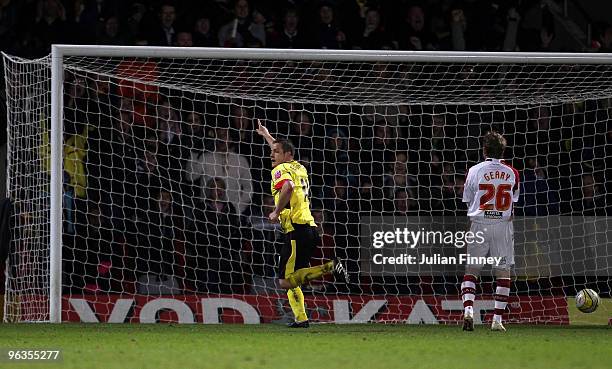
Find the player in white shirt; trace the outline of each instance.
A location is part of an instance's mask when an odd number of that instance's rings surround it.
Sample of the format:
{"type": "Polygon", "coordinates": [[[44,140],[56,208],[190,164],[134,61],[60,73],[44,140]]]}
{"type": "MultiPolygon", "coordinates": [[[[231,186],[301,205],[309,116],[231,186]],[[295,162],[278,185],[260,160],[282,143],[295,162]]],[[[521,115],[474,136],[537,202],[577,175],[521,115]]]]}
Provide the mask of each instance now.
{"type": "MultiPolygon", "coordinates": [[[[479,243],[476,241],[467,245],[467,253],[474,257],[501,257],[499,265],[493,265],[496,278],[495,311],[491,329],[498,331],[505,331],[502,321],[502,316],[507,304],[511,282],[510,277],[511,269],[514,263],[514,234],[512,221],[513,211],[513,203],[518,201],[519,195],[519,175],[517,170],[501,160],[507,142],[498,132],[488,132],[483,139],[483,151],[485,160],[469,169],[463,191],[463,201],[468,205],[468,215],[471,221],[471,232],[482,232],[484,241],[479,243]]],[[[468,264],[461,287],[462,297],[464,308],[464,321],[463,330],[473,331],[473,308],[476,286],[483,265],[468,264]]]]}

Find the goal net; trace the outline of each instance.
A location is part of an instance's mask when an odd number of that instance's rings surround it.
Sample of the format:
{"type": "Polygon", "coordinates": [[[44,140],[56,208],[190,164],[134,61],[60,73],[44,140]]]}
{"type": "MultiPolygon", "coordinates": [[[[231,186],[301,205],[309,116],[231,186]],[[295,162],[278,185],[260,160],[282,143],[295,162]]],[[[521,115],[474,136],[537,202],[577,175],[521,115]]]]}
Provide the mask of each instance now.
{"type": "MultiPolygon", "coordinates": [[[[322,322],[364,322],[457,323],[461,318],[461,231],[467,230],[466,207],[461,200],[466,169],[482,160],[482,136],[491,129],[502,133],[509,143],[504,158],[521,173],[521,197],[515,208],[515,263],[506,321],[567,324],[575,312],[571,298],[580,289],[589,287],[609,297],[612,271],[611,233],[606,216],[610,211],[610,175],[612,68],[605,56],[548,54],[399,53],[316,51],[93,47],[64,47],[60,65],[50,57],[32,61],[4,55],[8,116],[8,196],[13,202],[11,254],[6,268],[5,321],[166,322],[287,322],[293,318],[286,295],[277,285],[279,254],[283,239],[279,226],[266,220],[274,205],[270,192],[271,171],[270,150],[254,129],[259,119],[276,138],[289,138],[296,147],[296,159],[309,170],[311,209],[321,237],[321,247],[314,252],[311,266],[336,257],[345,261],[352,281],[340,284],[330,277],[303,286],[309,318],[322,322]],[[452,232],[452,242],[422,242],[414,246],[376,235],[407,229],[411,231],[452,232]]],[[[486,266],[475,297],[476,323],[492,320],[495,283],[486,266]]]]}

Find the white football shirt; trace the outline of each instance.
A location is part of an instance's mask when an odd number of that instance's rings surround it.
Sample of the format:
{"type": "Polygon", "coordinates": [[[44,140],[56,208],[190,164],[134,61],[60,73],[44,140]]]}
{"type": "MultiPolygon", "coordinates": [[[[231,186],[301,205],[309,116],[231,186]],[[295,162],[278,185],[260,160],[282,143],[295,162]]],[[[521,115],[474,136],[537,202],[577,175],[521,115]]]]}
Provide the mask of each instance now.
{"type": "Polygon", "coordinates": [[[484,161],[474,166],[469,169],[464,187],[463,196],[463,202],[468,204],[468,215],[472,221],[491,223],[510,220],[513,213],[513,203],[518,201],[519,197],[519,174],[516,169],[500,160],[488,158],[484,161]]]}

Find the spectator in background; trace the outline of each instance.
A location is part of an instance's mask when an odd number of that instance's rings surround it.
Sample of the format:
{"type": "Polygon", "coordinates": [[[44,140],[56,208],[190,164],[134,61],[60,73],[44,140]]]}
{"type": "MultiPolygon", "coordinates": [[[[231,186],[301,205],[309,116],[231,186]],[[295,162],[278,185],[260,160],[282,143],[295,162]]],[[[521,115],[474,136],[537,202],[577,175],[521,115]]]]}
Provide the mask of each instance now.
{"type": "Polygon", "coordinates": [[[560,127],[560,123],[558,117],[553,117],[551,107],[547,106],[542,106],[531,109],[529,113],[528,129],[526,137],[527,144],[525,146],[526,154],[533,157],[539,153],[557,154],[560,150],[559,142],[561,142],[561,130],[556,128],[560,127]]]}
{"type": "Polygon", "coordinates": [[[385,199],[384,188],[377,186],[373,186],[370,176],[362,175],[360,179],[359,196],[359,210],[361,216],[378,215],[382,215],[383,210],[390,208],[388,197],[385,199]]]}
{"type": "Polygon", "coordinates": [[[372,177],[381,176],[388,170],[387,166],[391,163],[393,163],[395,158],[395,152],[397,144],[396,139],[397,137],[395,128],[387,124],[384,120],[380,118],[374,127],[374,134],[373,141],[370,153],[373,167],[372,168],[372,177]]]}
{"type": "Polygon", "coordinates": [[[148,42],[147,45],[158,46],[174,46],[176,42],[176,32],[175,28],[176,12],[175,6],[164,2],[161,6],[158,15],[159,21],[152,30],[149,31],[146,38],[148,42]]]}
{"type": "Polygon", "coordinates": [[[188,163],[185,175],[187,180],[195,184],[199,182],[202,188],[212,178],[219,178],[223,180],[226,185],[227,198],[237,210],[240,215],[250,205],[253,187],[251,179],[252,178],[248,161],[245,157],[236,153],[230,144],[229,129],[224,127],[217,127],[215,130],[215,152],[206,152],[200,155],[193,153],[191,159],[188,163]]]}
{"type": "Polygon", "coordinates": [[[95,108],[94,103],[90,97],[93,93],[95,86],[95,82],[84,73],[72,75],[67,75],[68,79],[67,85],[65,89],[65,118],[68,126],[73,125],[76,127],[68,127],[67,130],[79,130],[81,125],[91,124],[93,126],[97,126],[95,118],[95,108]],[[93,113],[91,115],[87,113],[93,113]]]}
{"type": "Polygon", "coordinates": [[[374,199],[373,194],[373,188],[371,180],[366,176],[360,176],[359,193],[359,197],[358,195],[359,203],[359,209],[358,209],[360,216],[366,216],[370,215],[373,210],[374,212],[375,206],[373,203],[374,199]]]}
{"type": "MultiPolygon", "coordinates": [[[[251,178],[256,178],[257,186],[261,186],[261,179],[265,177],[269,170],[264,170],[264,162],[265,158],[264,151],[264,146],[259,142],[254,142],[253,137],[254,132],[253,125],[253,108],[248,108],[244,105],[231,105],[230,112],[230,126],[231,142],[237,149],[238,154],[246,158],[250,164],[251,172],[251,178]]],[[[256,192],[260,192],[258,187],[256,192]]]]}
{"type": "Polygon", "coordinates": [[[328,131],[323,158],[324,161],[322,171],[317,168],[317,172],[322,174],[324,178],[332,178],[338,176],[342,177],[352,185],[357,185],[358,180],[356,176],[359,172],[359,168],[357,167],[357,163],[350,158],[348,148],[348,138],[346,133],[343,129],[337,128],[333,128],[328,131]]]}
{"type": "Polygon", "coordinates": [[[335,20],[334,15],[334,10],[330,2],[323,2],[319,9],[319,16],[317,29],[312,34],[317,36],[316,48],[326,49],[345,49],[350,47],[345,33],[340,29],[335,20]]]}
{"type": "Polygon", "coordinates": [[[253,232],[251,265],[251,269],[254,275],[254,279],[253,283],[255,289],[260,286],[274,286],[275,281],[275,243],[282,232],[280,223],[276,223],[270,222],[268,216],[275,209],[274,198],[267,193],[262,196],[262,206],[253,206],[249,219],[253,232]],[[258,283],[256,276],[263,277],[258,283]]]}
{"type": "Polygon", "coordinates": [[[122,253],[118,244],[114,242],[113,229],[107,218],[103,216],[98,206],[91,201],[87,206],[87,213],[86,220],[77,225],[77,234],[73,237],[64,237],[63,258],[73,261],[64,266],[64,277],[70,281],[65,284],[70,285],[74,292],[93,293],[102,292],[121,291],[123,287],[117,284],[121,276],[112,277],[110,273],[115,273],[120,270],[120,266],[122,253]]]}
{"type": "Polygon", "coordinates": [[[408,173],[408,159],[407,154],[399,151],[396,155],[396,159],[389,172],[385,174],[384,182],[384,186],[386,193],[386,197],[389,199],[393,199],[394,195],[399,188],[414,193],[418,190],[418,182],[416,177],[408,173]]]}
{"type": "Polygon", "coordinates": [[[232,143],[237,147],[237,153],[246,157],[252,161],[255,157],[259,158],[263,155],[260,151],[256,150],[262,146],[258,144],[254,144],[253,139],[253,127],[252,115],[249,109],[240,105],[231,105],[230,112],[230,134],[232,143]]]}
{"type": "Polygon", "coordinates": [[[572,210],[574,214],[588,216],[602,216],[606,215],[606,194],[604,189],[601,184],[596,182],[593,174],[589,173],[581,175],[580,181],[578,189],[579,192],[574,194],[573,198],[575,199],[572,203],[572,210]]]}
{"type": "MultiPolygon", "coordinates": [[[[88,178],[87,196],[90,201],[100,201],[102,193],[109,190],[100,186],[103,183],[107,183],[108,179],[102,178],[101,173],[108,164],[101,161],[103,158],[107,158],[108,153],[101,150],[106,146],[111,137],[113,122],[116,115],[116,109],[113,105],[112,98],[110,92],[111,87],[109,77],[97,76],[92,86],[85,95],[87,103],[87,108],[83,111],[83,104],[73,111],[76,115],[85,114],[88,125],[87,143],[88,149],[86,161],[86,167],[88,178]]],[[[71,112],[65,108],[65,121],[71,121],[71,112]]],[[[106,207],[101,204],[101,209],[105,214],[108,213],[106,207]]],[[[86,77],[85,81],[90,81],[86,77]]]]}
{"type": "Polygon", "coordinates": [[[191,134],[190,138],[192,138],[188,144],[189,149],[191,152],[191,157],[195,154],[201,154],[204,152],[206,145],[206,134],[204,122],[201,114],[194,111],[186,113],[185,123],[188,127],[188,130],[191,134]]]}
{"type": "Polygon", "coordinates": [[[521,18],[517,10],[513,7],[507,8],[495,3],[476,2],[458,3],[451,11],[450,24],[452,50],[461,50],[515,51],[516,47],[519,22],[521,18]]]}
{"type": "Polygon", "coordinates": [[[404,189],[397,189],[394,194],[393,200],[394,208],[394,216],[414,216],[418,215],[418,204],[411,193],[404,189]]]}
{"type": "MultiPolygon", "coordinates": [[[[555,32],[555,22],[554,17],[548,6],[540,1],[528,3],[530,5],[525,11],[522,20],[520,16],[512,7],[508,13],[508,21],[510,26],[513,20],[517,23],[521,20],[520,26],[517,31],[518,37],[518,44],[521,51],[554,51],[551,47],[555,32]]],[[[512,51],[510,48],[506,50],[512,51]]]]}
{"type": "Polygon", "coordinates": [[[231,292],[233,285],[241,283],[240,249],[239,234],[239,217],[234,206],[228,199],[225,180],[219,178],[209,178],[205,183],[204,200],[199,200],[195,206],[194,221],[193,227],[186,251],[187,257],[187,278],[194,281],[197,292],[231,292]]]}
{"type": "Polygon", "coordinates": [[[374,8],[370,8],[366,11],[364,23],[363,31],[355,41],[354,45],[354,49],[375,50],[385,49],[389,50],[395,48],[390,35],[386,30],[381,20],[381,15],[378,9],[374,8]]]}
{"type": "Polygon", "coordinates": [[[323,257],[328,256],[326,260],[330,260],[334,258],[335,254],[334,250],[335,246],[333,236],[333,225],[328,221],[329,215],[324,210],[319,208],[320,207],[315,206],[312,210],[313,219],[317,225],[317,231],[321,238],[321,247],[317,249],[323,257]]]}
{"type": "Polygon", "coordinates": [[[234,6],[234,14],[235,18],[220,28],[218,36],[219,40],[219,45],[223,47],[262,47],[266,45],[266,34],[264,25],[266,20],[264,16],[259,11],[255,11],[251,14],[250,6],[248,0],[236,0],[234,6]]]}
{"type": "Polygon", "coordinates": [[[336,176],[330,186],[328,186],[324,204],[326,209],[332,212],[332,217],[334,218],[333,223],[339,223],[346,224],[348,219],[349,203],[349,196],[348,183],[344,177],[336,176]]]}
{"type": "Polygon", "coordinates": [[[87,155],[88,148],[87,146],[88,126],[84,124],[80,132],[70,132],[71,134],[65,134],[64,141],[64,171],[69,177],[69,183],[73,190],[76,198],[86,199],[87,195],[87,175],[85,169],[85,159],[87,155]]]}
{"type": "Polygon", "coordinates": [[[612,25],[608,22],[598,22],[594,27],[595,36],[591,46],[594,51],[605,53],[609,53],[612,52],[612,25]]]}
{"type": "Polygon", "coordinates": [[[314,136],[313,127],[313,118],[312,114],[304,110],[298,110],[300,111],[295,111],[290,114],[291,126],[290,141],[296,146],[296,160],[297,160],[308,169],[312,169],[310,165],[313,158],[313,149],[319,149],[323,146],[321,140],[314,136]]]}
{"type": "Polygon", "coordinates": [[[455,175],[455,183],[454,187],[455,193],[455,209],[461,211],[459,212],[463,212],[462,208],[466,211],[466,215],[468,210],[463,208],[463,194],[465,187],[465,183],[466,175],[463,173],[459,173],[455,175]]]}
{"type": "Polygon", "coordinates": [[[139,280],[138,292],[146,294],[162,294],[179,293],[178,281],[175,279],[177,263],[175,257],[175,247],[174,242],[184,238],[183,218],[179,207],[175,205],[170,191],[166,189],[160,189],[151,200],[150,208],[139,216],[136,222],[138,243],[137,250],[138,266],[141,276],[139,280]]]}
{"type": "MultiPolygon", "coordinates": [[[[183,168],[187,170],[190,164],[186,162],[193,157],[198,157],[204,154],[204,152],[208,150],[208,139],[206,135],[205,125],[203,119],[202,114],[193,111],[187,112],[184,122],[186,125],[183,134],[186,147],[183,147],[185,158],[185,164],[183,168]]],[[[184,194],[184,202],[190,206],[193,204],[196,196],[201,196],[200,183],[195,184],[190,182],[189,183],[183,182],[184,194]]],[[[183,178],[186,174],[181,172],[179,178],[183,178]]]]}
{"type": "MultiPolygon", "coordinates": [[[[517,10],[513,6],[507,11],[506,22],[506,26],[503,44],[501,48],[503,52],[504,51],[515,51],[517,48],[517,38],[519,30],[519,24],[521,17],[517,10]]],[[[540,47],[544,51],[550,47],[550,43],[555,32],[549,32],[543,28],[542,29],[539,34],[541,42],[540,47]]]]}
{"type": "Polygon", "coordinates": [[[154,136],[139,156],[136,165],[136,189],[138,208],[139,211],[147,210],[149,206],[148,202],[158,193],[163,181],[169,180],[169,175],[167,169],[158,164],[158,158],[156,153],[158,144],[154,136]]]}
{"type": "Polygon", "coordinates": [[[526,160],[525,167],[520,183],[520,196],[516,211],[517,215],[528,216],[543,216],[559,214],[559,201],[558,190],[548,178],[546,170],[543,168],[535,157],[531,157],[526,160]]]}
{"type": "Polygon", "coordinates": [[[131,6],[127,20],[126,24],[127,32],[132,38],[139,38],[139,41],[144,41],[145,45],[147,44],[146,38],[143,38],[143,30],[141,29],[142,21],[145,16],[146,12],[146,8],[144,4],[140,2],[134,2],[131,6]]]}
{"type": "Polygon", "coordinates": [[[311,193],[313,197],[320,196],[324,182],[324,177],[323,173],[325,164],[323,161],[324,155],[320,148],[324,148],[324,134],[319,132],[319,134],[315,133],[315,128],[322,129],[321,124],[314,125],[314,116],[305,110],[295,110],[290,113],[290,129],[289,138],[296,148],[296,159],[307,168],[311,176],[311,193]]]}
{"type": "Polygon", "coordinates": [[[216,36],[212,30],[210,18],[206,16],[200,16],[196,21],[194,27],[193,34],[193,46],[200,47],[214,47],[219,46],[217,34],[216,36]]]}
{"type": "Polygon", "coordinates": [[[157,122],[159,146],[158,147],[158,157],[160,165],[169,171],[170,178],[173,182],[182,177],[184,162],[188,155],[187,151],[188,139],[183,133],[183,125],[180,119],[179,113],[173,108],[168,100],[162,100],[157,106],[157,114],[158,122],[157,122]]]}
{"type": "Polygon", "coordinates": [[[211,178],[206,182],[205,203],[205,210],[206,214],[205,219],[216,227],[219,235],[226,238],[230,238],[232,231],[232,226],[236,226],[240,224],[235,207],[229,200],[227,194],[227,187],[225,182],[222,178],[214,177],[216,178],[211,178]]]}
{"type": "Polygon", "coordinates": [[[447,116],[438,114],[432,116],[432,132],[431,145],[432,149],[437,151],[452,150],[456,150],[454,139],[456,137],[455,130],[447,124],[447,116]]]}
{"type": "Polygon", "coordinates": [[[451,35],[452,50],[461,51],[466,50],[466,45],[465,34],[467,27],[467,20],[464,13],[463,9],[453,9],[451,12],[451,19],[450,23],[451,35]]]}
{"type": "Polygon", "coordinates": [[[333,225],[334,244],[336,245],[336,256],[346,260],[351,248],[359,244],[356,236],[359,234],[359,213],[353,210],[360,206],[352,200],[349,191],[348,182],[345,177],[340,176],[336,176],[330,188],[329,186],[324,200],[324,204],[326,212],[329,216],[327,220],[333,225]]]}
{"type": "Polygon", "coordinates": [[[437,50],[437,40],[435,34],[426,28],[424,11],[422,7],[418,5],[413,5],[408,8],[406,15],[405,24],[402,31],[400,31],[399,42],[400,49],[405,50],[437,50]]]}
{"type": "MultiPolygon", "coordinates": [[[[312,264],[318,265],[323,263],[328,260],[332,260],[336,257],[333,225],[328,222],[326,218],[329,216],[324,211],[316,206],[314,206],[311,213],[317,226],[316,230],[320,238],[320,245],[316,248],[311,256],[312,264]]],[[[315,281],[311,281],[309,285],[310,288],[315,291],[322,290],[325,284],[333,282],[334,277],[331,275],[326,275],[315,281]]]]}
{"type": "Polygon", "coordinates": [[[440,201],[442,197],[441,190],[443,185],[442,180],[443,166],[441,153],[435,152],[421,151],[419,154],[419,174],[418,178],[419,182],[419,198],[424,209],[440,210],[443,206],[440,201]]]}
{"type": "Polygon", "coordinates": [[[72,5],[74,6],[68,8],[68,21],[76,23],[78,32],[83,33],[82,38],[88,39],[96,34],[97,28],[103,27],[105,22],[113,16],[118,16],[122,13],[121,0],[100,0],[96,1],[86,0],[77,0],[64,3],[72,5]]]}
{"type": "Polygon", "coordinates": [[[182,30],[177,32],[176,39],[176,44],[174,45],[181,47],[190,47],[194,46],[193,41],[193,36],[191,32],[186,30],[182,30]]]}
{"type": "Polygon", "coordinates": [[[36,41],[41,43],[37,48],[44,54],[48,53],[52,44],[56,44],[69,43],[70,28],[66,20],[66,11],[60,0],[39,0],[37,4],[37,11],[34,30],[36,41]]]}
{"type": "Polygon", "coordinates": [[[129,100],[120,104],[120,109],[115,110],[112,125],[108,127],[101,127],[101,137],[105,138],[99,142],[99,183],[101,203],[110,205],[113,221],[113,226],[120,231],[125,231],[130,225],[134,218],[136,205],[135,196],[135,179],[137,156],[136,148],[141,146],[140,140],[144,137],[143,127],[133,126],[134,114],[129,100]]]}
{"type": "Polygon", "coordinates": [[[447,170],[447,174],[443,175],[443,185],[441,193],[442,197],[441,202],[441,206],[442,214],[448,216],[456,215],[458,210],[464,211],[465,206],[462,202],[462,198],[465,181],[465,175],[455,174],[454,171],[447,170]]]}
{"type": "Polygon", "coordinates": [[[65,99],[66,103],[65,110],[66,123],[64,129],[64,147],[63,151],[64,185],[65,190],[64,199],[66,210],[67,231],[74,234],[74,223],[85,223],[86,204],[88,184],[88,178],[85,165],[88,154],[88,138],[90,131],[96,131],[95,108],[87,96],[95,83],[83,75],[77,75],[70,78],[66,90],[65,99]]]}
{"type": "Polygon", "coordinates": [[[283,18],[282,29],[278,30],[273,30],[268,36],[268,46],[274,48],[297,49],[308,48],[311,46],[307,35],[302,32],[299,25],[300,18],[296,9],[289,9],[285,11],[283,18]]]}
{"type": "Polygon", "coordinates": [[[125,45],[130,43],[125,36],[121,33],[120,22],[119,18],[116,16],[111,16],[104,22],[104,26],[98,31],[98,36],[96,39],[97,44],[104,45],[125,45]]]}

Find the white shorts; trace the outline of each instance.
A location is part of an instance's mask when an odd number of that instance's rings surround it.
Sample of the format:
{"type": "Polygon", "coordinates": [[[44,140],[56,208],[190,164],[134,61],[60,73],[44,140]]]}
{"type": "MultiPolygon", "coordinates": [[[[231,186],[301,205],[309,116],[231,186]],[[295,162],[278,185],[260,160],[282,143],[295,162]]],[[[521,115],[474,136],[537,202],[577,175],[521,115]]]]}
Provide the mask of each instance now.
{"type": "MultiPolygon", "coordinates": [[[[483,223],[472,222],[470,232],[481,232],[484,239],[483,243],[475,242],[467,244],[467,253],[474,257],[502,257],[498,266],[493,265],[492,267],[497,269],[508,270],[514,265],[514,233],[513,224],[511,221],[487,224],[483,223]]],[[[482,268],[484,265],[471,264],[470,267],[482,268]]]]}

